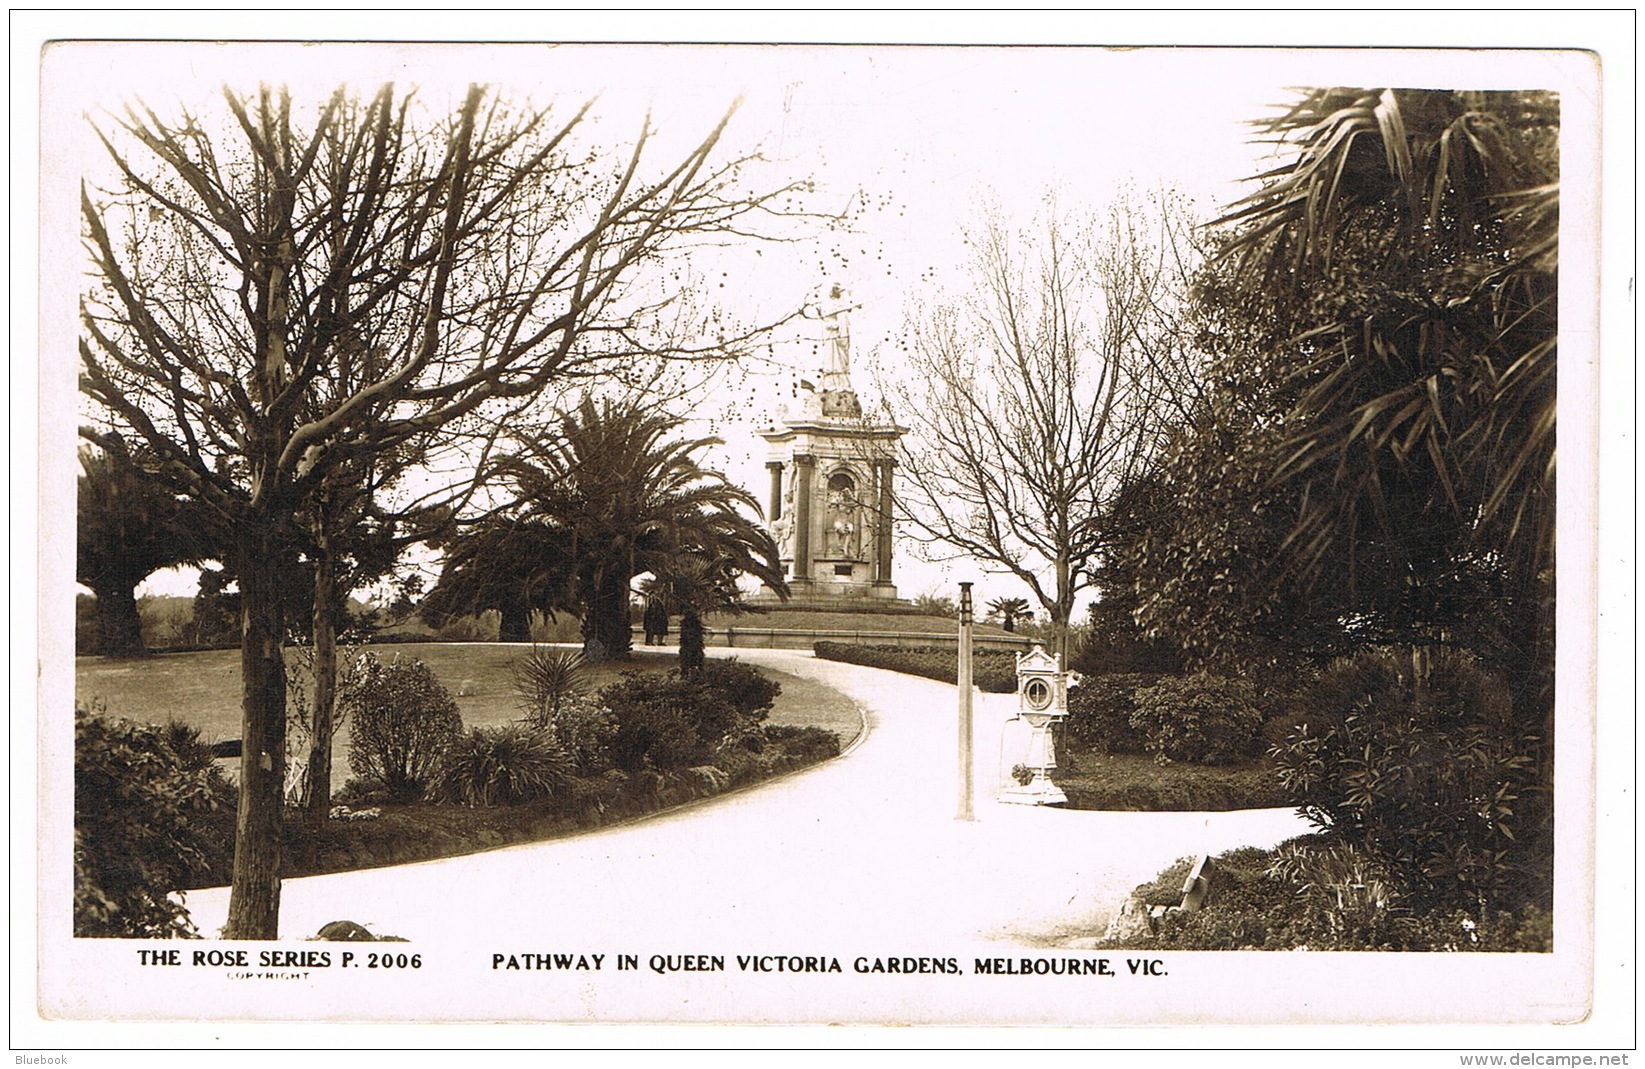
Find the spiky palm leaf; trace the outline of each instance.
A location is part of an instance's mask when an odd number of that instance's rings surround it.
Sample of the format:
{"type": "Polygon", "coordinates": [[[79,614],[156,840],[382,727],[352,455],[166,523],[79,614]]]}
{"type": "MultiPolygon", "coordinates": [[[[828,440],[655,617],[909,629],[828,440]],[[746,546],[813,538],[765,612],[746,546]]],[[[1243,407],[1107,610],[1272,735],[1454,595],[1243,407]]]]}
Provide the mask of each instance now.
{"type": "Polygon", "coordinates": [[[1335,541],[1395,522],[1390,497],[1417,492],[1473,530],[1481,549],[1523,549],[1531,575],[1552,559],[1557,339],[1558,102],[1546,93],[1338,89],[1315,90],[1263,128],[1295,155],[1287,165],[1259,177],[1262,186],[1219,221],[1240,229],[1229,247],[1246,276],[1327,317],[1294,342],[1299,351],[1314,356],[1295,373],[1306,386],[1288,421],[1294,433],[1277,476],[1303,485],[1310,498],[1290,549],[1309,566],[1335,541]]]}

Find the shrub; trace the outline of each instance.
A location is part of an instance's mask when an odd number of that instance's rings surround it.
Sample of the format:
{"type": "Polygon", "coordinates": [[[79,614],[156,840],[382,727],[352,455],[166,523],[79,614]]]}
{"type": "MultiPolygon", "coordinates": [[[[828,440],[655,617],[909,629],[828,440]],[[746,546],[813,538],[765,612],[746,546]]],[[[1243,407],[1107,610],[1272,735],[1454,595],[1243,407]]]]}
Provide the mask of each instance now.
{"type": "Polygon", "coordinates": [[[541,727],[552,723],[563,703],[587,692],[587,670],[581,652],[534,646],[526,657],[511,664],[512,683],[520,702],[520,710],[528,723],[541,727]]]}
{"type": "Polygon", "coordinates": [[[765,740],[759,729],[781,688],[746,664],[711,660],[697,670],[686,675],[676,668],[665,675],[626,673],[621,682],[602,689],[598,700],[610,710],[616,725],[608,743],[612,761],[619,768],[632,773],[646,767],[664,772],[709,764],[715,753],[728,747],[758,751],[765,740]]]}
{"type": "MultiPolygon", "coordinates": [[[[1499,911],[1480,917],[1448,908],[1424,912],[1364,882],[1376,880],[1375,862],[1309,836],[1270,851],[1244,847],[1212,858],[1213,880],[1204,908],[1196,912],[1168,911],[1159,919],[1157,931],[1107,943],[1116,948],[1197,950],[1436,951],[1548,952],[1553,948],[1550,914],[1532,905],[1519,912],[1499,911]],[[1337,886],[1347,893],[1338,906],[1337,886]]],[[[1169,898],[1173,883],[1178,894],[1186,870],[1181,860],[1135,892],[1149,902],[1169,898]]]]}
{"type": "Polygon", "coordinates": [[[1298,729],[1272,751],[1281,782],[1308,819],[1340,841],[1362,850],[1397,877],[1401,892],[1421,904],[1483,911],[1500,905],[1515,909],[1531,901],[1546,902],[1552,862],[1540,833],[1546,798],[1535,784],[1535,737],[1516,729],[1508,689],[1465,654],[1447,651],[1434,658],[1430,675],[1420,693],[1413,680],[1408,656],[1374,650],[1331,665],[1309,691],[1315,722],[1298,729]]]}
{"type": "Polygon", "coordinates": [[[1134,692],[1135,707],[1129,722],[1140,738],[1144,749],[1159,762],[1184,761],[1206,764],[1231,764],[1255,755],[1260,750],[1260,729],[1263,717],[1257,706],[1257,692],[1248,681],[1199,674],[1180,677],[1167,677],[1134,692]]]}
{"type": "Polygon", "coordinates": [[[707,660],[693,674],[693,683],[719,692],[736,709],[739,716],[750,722],[764,721],[781,691],[781,686],[755,669],[732,658],[707,660]]]}
{"type": "Polygon", "coordinates": [[[611,764],[611,745],[617,729],[616,719],[608,708],[593,696],[583,695],[562,702],[552,720],[553,738],[572,760],[579,773],[586,775],[597,775],[609,769],[611,764]]]}
{"type": "Polygon", "coordinates": [[[426,664],[416,660],[382,663],[369,654],[362,659],[359,682],[344,695],[341,702],[352,725],[352,742],[349,757],[350,769],[363,778],[378,781],[393,801],[413,801],[421,797],[437,770],[442,751],[463,726],[455,699],[426,664]]]}
{"type": "Polygon", "coordinates": [[[209,748],[198,747],[198,732],[142,725],[81,705],[75,716],[74,935],[81,937],[171,937],[196,935],[185,909],[167,897],[170,892],[192,884],[196,877],[220,866],[227,845],[211,839],[204,816],[232,805],[233,790],[209,759],[209,748]],[[179,754],[168,739],[181,740],[185,753],[179,754]]]}
{"type": "Polygon", "coordinates": [[[780,748],[787,755],[805,761],[825,760],[838,756],[841,751],[841,742],[837,733],[815,726],[766,725],[762,726],[766,742],[780,748]]]}
{"type": "Polygon", "coordinates": [[[176,756],[182,769],[189,772],[215,768],[215,753],[212,745],[203,740],[200,728],[172,718],[159,729],[163,741],[176,756]]]}
{"type": "Polygon", "coordinates": [[[1191,856],[1180,859],[1164,870],[1152,881],[1136,888],[1133,894],[1145,904],[1153,906],[1178,906],[1183,899],[1183,887],[1195,861],[1191,856]]]}
{"type": "Polygon", "coordinates": [[[1065,725],[1065,736],[1070,746],[1082,750],[1101,753],[1139,754],[1145,752],[1142,736],[1132,727],[1131,717],[1136,707],[1134,696],[1137,690],[1151,685],[1160,677],[1144,674],[1110,674],[1086,678],[1069,692],[1069,715],[1065,725]]]}
{"type": "Polygon", "coordinates": [[[564,790],[572,773],[573,761],[547,732],[520,725],[509,725],[495,728],[478,727],[455,737],[447,746],[441,758],[433,792],[437,800],[471,806],[519,805],[555,796],[564,790]]]}
{"type": "Polygon", "coordinates": [[[914,601],[914,609],[918,614],[952,619],[958,617],[959,607],[951,598],[939,595],[932,591],[927,591],[917,596],[914,601]]]}
{"type": "MultiPolygon", "coordinates": [[[[952,684],[958,682],[958,652],[951,648],[843,644],[823,641],[814,644],[814,654],[820,658],[901,672],[952,684]]],[[[1014,693],[1017,687],[1015,654],[1007,651],[977,650],[973,656],[973,682],[982,691],[988,693],[1014,693]]]]}
{"type": "Polygon", "coordinates": [[[600,701],[611,710],[617,724],[610,743],[612,759],[617,767],[632,774],[648,767],[661,771],[671,771],[706,763],[715,747],[737,723],[738,712],[720,693],[681,676],[677,670],[665,675],[626,673],[620,682],[600,690],[600,701]]]}

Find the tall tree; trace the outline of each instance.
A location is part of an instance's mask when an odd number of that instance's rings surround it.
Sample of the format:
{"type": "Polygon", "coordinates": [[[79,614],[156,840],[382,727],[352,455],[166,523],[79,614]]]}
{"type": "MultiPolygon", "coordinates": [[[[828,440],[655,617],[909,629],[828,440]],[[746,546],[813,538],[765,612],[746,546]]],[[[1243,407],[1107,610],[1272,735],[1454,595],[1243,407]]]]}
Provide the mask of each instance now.
{"type": "Polygon", "coordinates": [[[1443,612],[1454,590],[1472,596],[1457,564],[1501,577],[1496,596],[1528,609],[1513,660],[1540,664],[1551,654],[1551,596],[1553,557],[1557,341],[1558,101],[1548,93],[1333,88],[1312,91],[1265,127],[1292,156],[1223,221],[1240,227],[1230,245],[1247,289],[1264,291],[1292,309],[1295,399],[1288,409],[1279,480],[1303,502],[1285,559],[1303,577],[1365,545],[1390,548],[1392,559],[1369,569],[1373,585],[1397,584],[1409,592],[1404,609],[1418,642],[1438,642],[1453,625],[1443,612]]]}
{"type": "Polygon", "coordinates": [[[198,562],[214,554],[196,508],[146,471],[121,440],[109,438],[105,449],[83,448],[80,454],[82,473],[78,481],[76,581],[90,588],[95,596],[98,625],[98,652],[108,657],[140,657],[146,653],[135,590],[145,579],[161,569],[198,562]]]}
{"type": "Polygon", "coordinates": [[[243,767],[228,937],[275,938],[278,930],[280,827],[285,758],[285,634],[277,560],[301,538],[299,515],[344,466],[422,444],[471,420],[499,422],[559,378],[643,359],[735,356],[752,337],[687,306],[691,286],[659,298],[654,269],[676,267],[692,241],[734,240],[779,206],[791,187],[748,193],[744,180],[751,158],[714,162],[726,118],[677,158],[653,166],[649,118],[628,150],[613,155],[581,139],[588,105],[572,114],[518,106],[475,86],[443,116],[428,115],[411,96],[387,85],[366,99],[342,88],[312,110],[267,87],[249,96],[225,88],[221,112],[167,118],[136,104],[99,127],[114,177],[82,187],[82,221],[93,282],[82,300],[81,385],[97,412],[85,436],[103,442],[116,430],[145,443],[172,487],[195,496],[222,517],[242,595],[243,767]],[[375,355],[367,375],[346,368],[363,351],[375,355]]]}
{"type": "MultiPolygon", "coordinates": [[[[760,506],[750,493],[731,484],[722,473],[701,466],[701,453],[718,440],[679,437],[684,422],[641,401],[600,401],[587,396],[516,456],[501,461],[499,471],[527,517],[556,529],[569,561],[569,584],[547,583],[540,588],[559,598],[556,606],[583,613],[584,655],[591,660],[627,657],[632,647],[630,595],[633,578],[646,572],[662,573],[683,554],[703,559],[718,577],[751,573],[781,593],[786,592],[775,542],[759,521],[760,506]]],[[[544,560],[545,573],[559,562],[544,560]]]]}
{"type": "Polygon", "coordinates": [[[1291,158],[1225,219],[1223,266],[1203,275],[1195,306],[1212,359],[1205,376],[1218,387],[1184,427],[1167,463],[1155,473],[1151,527],[1133,543],[1133,562],[1146,572],[1138,612],[1149,628],[1184,644],[1194,658],[1249,658],[1255,636],[1277,654],[1317,659],[1378,642],[1407,644],[1420,666],[1430,645],[1466,645],[1530,691],[1545,690],[1551,669],[1558,105],[1544,94],[1332,89],[1312,91],[1264,129],[1286,145],[1291,158]]]}
{"type": "Polygon", "coordinates": [[[1179,373],[1187,354],[1174,315],[1197,256],[1186,210],[1174,197],[1162,196],[1149,206],[1133,197],[1116,201],[1102,216],[1080,220],[1051,204],[1031,234],[1018,231],[992,210],[966,239],[975,256],[968,292],[928,311],[911,323],[905,377],[880,383],[892,411],[911,426],[900,451],[898,507],[905,531],[940,554],[966,555],[1022,580],[1047,616],[1056,652],[1066,665],[1069,624],[1078,596],[1092,585],[1094,568],[1109,538],[1104,524],[1112,497],[1158,446],[1165,428],[1193,383],[1179,373]]]}

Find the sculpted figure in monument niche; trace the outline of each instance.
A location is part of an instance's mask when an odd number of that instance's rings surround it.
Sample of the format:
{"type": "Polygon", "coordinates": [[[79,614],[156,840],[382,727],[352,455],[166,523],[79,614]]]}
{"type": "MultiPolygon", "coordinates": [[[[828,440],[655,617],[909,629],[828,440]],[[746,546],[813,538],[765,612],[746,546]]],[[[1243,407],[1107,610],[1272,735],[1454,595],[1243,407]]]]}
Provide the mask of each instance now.
{"type": "Polygon", "coordinates": [[[856,485],[850,475],[844,472],[837,472],[829,478],[827,502],[828,506],[827,527],[830,534],[829,543],[830,556],[846,558],[860,557],[860,540],[857,534],[860,526],[859,504],[855,496],[856,485]]]}

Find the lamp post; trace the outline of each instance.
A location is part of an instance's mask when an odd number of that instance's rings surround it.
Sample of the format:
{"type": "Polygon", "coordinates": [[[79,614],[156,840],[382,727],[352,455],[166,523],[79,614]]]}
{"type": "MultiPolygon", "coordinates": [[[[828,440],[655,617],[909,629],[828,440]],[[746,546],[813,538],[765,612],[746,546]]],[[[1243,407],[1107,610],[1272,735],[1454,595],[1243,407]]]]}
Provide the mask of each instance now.
{"type": "Polygon", "coordinates": [[[973,805],[974,783],[972,685],[972,635],[973,615],[971,582],[961,582],[959,621],[957,682],[959,695],[959,744],[958,749],[959,793],[958,820],[969,821],[974,819],[973,805]]]}

